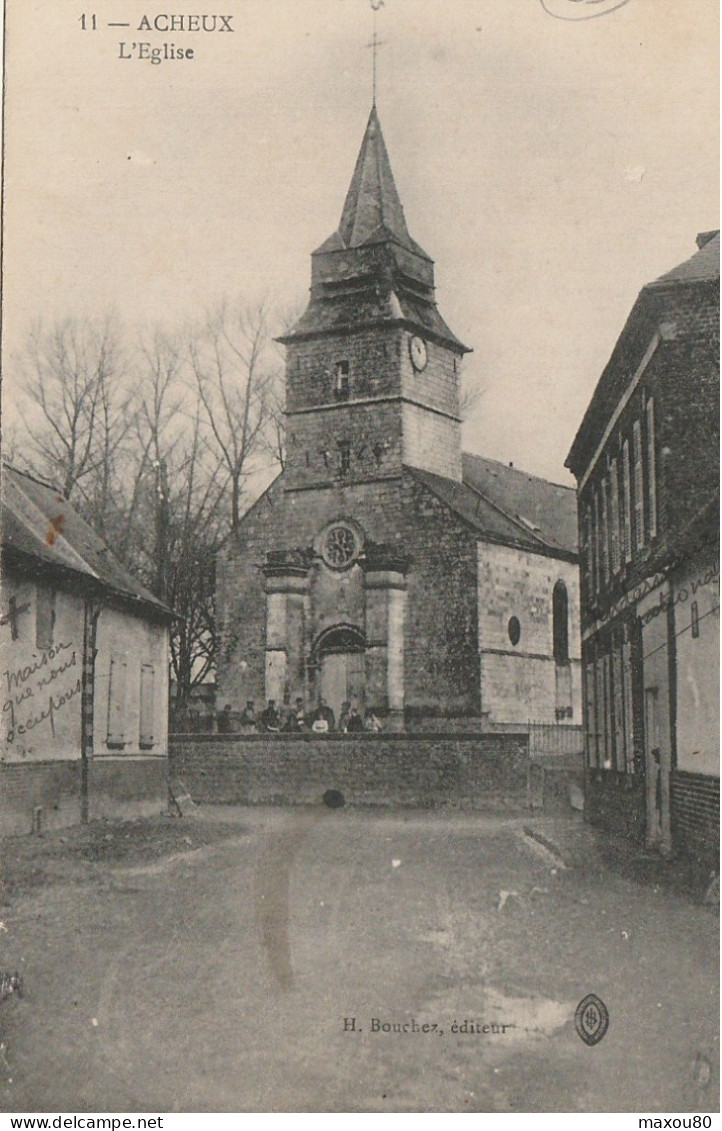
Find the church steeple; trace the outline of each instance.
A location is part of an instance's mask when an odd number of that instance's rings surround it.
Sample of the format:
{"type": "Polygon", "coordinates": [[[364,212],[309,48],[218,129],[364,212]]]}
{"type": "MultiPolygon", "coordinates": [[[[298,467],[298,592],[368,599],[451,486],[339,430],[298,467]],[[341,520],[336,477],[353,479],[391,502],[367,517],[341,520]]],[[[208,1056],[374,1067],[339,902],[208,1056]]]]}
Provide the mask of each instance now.
{"type": "Polygon", "coordinates": [[[371,110],[337,229],[312,255],[311,301],[306,311],[291,332],[279,340],[286,343],[319,334],[388,323],[405,324],[462,354],[468,351],[447,326],[437,309],[434,294],[434,262],[409,233],[386,147],[377,110],[375,104],[371,110]]]}
{"type": "Polygon", "coordinates": [[[375,105],[371,111],[343,209],[338,233],[346,247],[358,247],[367,242],[387,238],[394,238],[411,249],[421,251],[410,239],[375,105]]]}
{"type": "Polygon", "coordinates": [[[351,485],[400,477],[404,466],[418,467],[458,482],[462,481],[459,360],[468,349],[457,339],[440,314],[434,296],[434,262],[410,236],[376,110],[372,107],[337,229],[312,256],[312,279],[309,306],[291,331],[279,340],[287,346],[286,383],[287,459],[284,477],[284,491],[308,490],[330,484],[351,485]]]}

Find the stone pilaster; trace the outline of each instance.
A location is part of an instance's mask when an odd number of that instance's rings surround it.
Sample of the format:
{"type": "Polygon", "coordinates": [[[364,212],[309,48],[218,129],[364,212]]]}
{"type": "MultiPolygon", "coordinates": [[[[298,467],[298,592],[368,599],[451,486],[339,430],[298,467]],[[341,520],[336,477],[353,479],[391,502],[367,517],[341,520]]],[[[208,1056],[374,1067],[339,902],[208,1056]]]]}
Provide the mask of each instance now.
{"type": "Polygon", "coordinates": [[[275,561],[262,566],[266,599],[265,700],[274,699],[278,707],[293,702],[297,696],[304,697],[305,668],[304,664],[305,612],[308,588],[308,569],[306,565],[275,561]]]}
{"type": "Polygon", "coordinates": [[[365,693],[366,703],[388,713],[389,729],[403,729],[404,696],[404,636],[408,559],[377,548],[368,552],[365,564],[366,618],[366,650],[365,693]]]}

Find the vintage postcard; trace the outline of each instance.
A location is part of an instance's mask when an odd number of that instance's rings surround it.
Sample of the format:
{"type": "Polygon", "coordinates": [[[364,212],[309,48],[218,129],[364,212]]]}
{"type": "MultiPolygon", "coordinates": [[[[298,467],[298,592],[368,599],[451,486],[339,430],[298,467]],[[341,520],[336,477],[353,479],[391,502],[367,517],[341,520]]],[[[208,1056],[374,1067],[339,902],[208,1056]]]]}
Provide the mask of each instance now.
{"type": "Polygon", "coordinates": [[[636,1112],[637,1126],[709,1128],[719,1107],[719,437],[718,4],[687,0],[221,0],[6,0],[4,12],[0,861],[0,1111],[67,1114],[51,1126],[77,1126],[174,1127],[181,1118],[239,1113],[481,1113],[485,1117],[636,1112]]]}

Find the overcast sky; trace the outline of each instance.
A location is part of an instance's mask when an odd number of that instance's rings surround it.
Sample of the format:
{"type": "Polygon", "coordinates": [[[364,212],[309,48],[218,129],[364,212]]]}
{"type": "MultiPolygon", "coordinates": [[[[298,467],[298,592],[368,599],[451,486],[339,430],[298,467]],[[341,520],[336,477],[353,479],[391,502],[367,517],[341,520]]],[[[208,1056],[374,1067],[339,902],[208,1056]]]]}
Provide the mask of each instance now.
{"type": "MultiPolygon", "coordinates": [[[[435,260],[440,311],[456,334],[474,350],[466,362],[469,378],[482,384],[483,396],[465,427],[464,447],[566,483],[564,460],[591,394],[640,287],[695,252],[695,233],[718,226],[718,4],[713,0],[630,0],[606,14],[616,0],[435,0],[386,0],[378,13],[378,109],[410,232],[435,260]]],[[[82,0],[10,0],[6,33],[7,69],[4,281],[5,411],[12,396],[13,357],[32,319],[115,312],[129,322],[179,323],[223,296],[268,297],[282,308],[303,302],[309,283],[310,253],[336,228],[371,103],[371,0],[226,0],[217,6],[178,0],[154,7],[139,0],[95,0],[98,30],[81,30],[82,0]],[[234,34],[139,32],[142,18],[165,10],[233,14],[234,34]],[[194,48],[194,60],[161,63],[118,59],[120,41],[194,48]],[[131,28],[107,28],[109,21],[130,22],[131,28]]]]}

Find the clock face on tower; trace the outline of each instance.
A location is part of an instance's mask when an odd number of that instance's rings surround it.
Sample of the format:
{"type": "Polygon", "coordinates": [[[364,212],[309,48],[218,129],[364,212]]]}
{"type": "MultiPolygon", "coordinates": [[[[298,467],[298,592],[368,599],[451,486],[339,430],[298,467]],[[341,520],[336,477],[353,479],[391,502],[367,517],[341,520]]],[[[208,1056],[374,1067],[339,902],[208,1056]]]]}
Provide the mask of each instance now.
{"type": "Polygon", "coordinates": [[[425,368],[428,359],[426,342],[419,336],[412,336],[409,342],[409,351],[412,364],[414,368],[417,372],[421,372],[425,368]]]}

